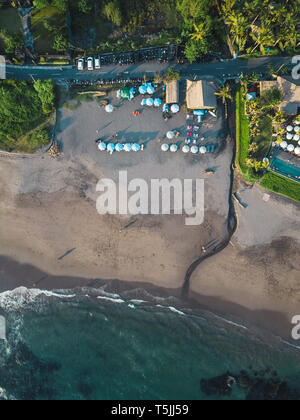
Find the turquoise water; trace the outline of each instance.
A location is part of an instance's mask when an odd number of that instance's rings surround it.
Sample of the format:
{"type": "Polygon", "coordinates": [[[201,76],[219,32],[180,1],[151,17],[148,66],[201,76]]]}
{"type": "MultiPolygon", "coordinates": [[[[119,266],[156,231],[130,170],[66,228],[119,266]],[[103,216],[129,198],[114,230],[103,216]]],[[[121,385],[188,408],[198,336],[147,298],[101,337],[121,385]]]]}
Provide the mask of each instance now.
{"type": "Polygon", "coordinates": [[[300,167],[295,165],[290,164],[282,160],[277,158],[273,158],[271,164],[271,168],[279,168],[275,171],[282,175],[286,176],[290,175],[291,179],[293,179],[296,181],[300,182],[300,167]]]}
{"type": "MultiPolygon", "coordinates": [[[[15,297],[13,306],[6,297],[0,314],[5,315],[7,322],[7,343],[0,342],[0,386],[7,398],[26,399],[182,399],[205,399],[209,397],[201,390],[200,381],[229,372],[237,375],[242,369],[254,376],[256,371],[277,372],[277,378],[287,381],[289,386],[300,391],[300,352],[286,347],[272,346],[260,340],[252,338],[242,329],[211,322],[200,316],[178,314],[168,309],[154,306],[148,307],[126,302],[115,303],[88,297],[59,298],[37,296],[28,303],[17,306],[15,297]]],[[[229,399],[245,399],[246,391],[235,386],[229,399]]],[[[210,395],[211,399],[220,399],[219,395],[210,395]]]]}

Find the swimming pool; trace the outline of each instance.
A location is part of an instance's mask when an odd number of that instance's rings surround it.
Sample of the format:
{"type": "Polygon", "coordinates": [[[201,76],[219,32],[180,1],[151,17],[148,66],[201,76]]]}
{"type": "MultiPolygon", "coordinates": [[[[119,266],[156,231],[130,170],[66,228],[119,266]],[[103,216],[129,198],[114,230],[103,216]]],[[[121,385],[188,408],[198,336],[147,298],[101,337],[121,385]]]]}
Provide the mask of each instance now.
{"type": "Polygon", "coordinates": [[[273,171],[280,174],[285,176],[298,182],[300,182],[300,167],[291,163],[289,163],[280,159],[276,157],[272,159],[270,166],[272,171],[273,171]]]}

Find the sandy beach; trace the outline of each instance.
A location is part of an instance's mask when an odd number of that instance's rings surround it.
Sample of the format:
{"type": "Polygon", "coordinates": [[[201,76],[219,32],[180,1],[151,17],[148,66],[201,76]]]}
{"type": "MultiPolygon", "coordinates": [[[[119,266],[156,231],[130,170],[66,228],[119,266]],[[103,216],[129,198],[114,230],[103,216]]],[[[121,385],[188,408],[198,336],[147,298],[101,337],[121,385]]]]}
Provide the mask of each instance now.
{"type": "MultiPolygon", "coordinates": [[[[127,282],[125,288],[145,287],[163,295],[180,296],[186,269],[201,253],[201,247],[212,240],[221,240],[226,235],[229,200],[230,174],[233,146],[223,127],[221,116],[217,121],[208,121],[204,129],[207,137],[219,142],[219,154],[202,157],[185,156],[181,153],[173,155],[162,155],[160,145],[166,130],[173,129],[184,131],[185,120],[182,112],[167,123],[155,114],[156,110],[147,111],[138,125],[128,117],[138,104],[134,103],[126,104],[126,112],[119,110],[113,129],[124,141],[141,139],[147,146],[141,154],[100,155],[94,148],[98,129],[106,140],[110,135],[111,117],[103,113],[95,103],[84,103],[75,111],[61,109],[58,138],[63,143],[64,154],[56,160],[47,156],[10,158],[0,156],[1,199],[0,206],[0,287],[1,291],[21,286],[54,289],[103,284],[108,280],[116,279],[127,282]],[[116,180],[119,169],[127,168],[131,178],[142,177],[147,180],[152,177],[185,178],[203,177],[202,171],[211,167],[217,168],[214,176],[205,176],[205,218],[202,226],[186,227],[182,216],[138,216],[130,229],[119,232],[132,218],[107,215],[101,217],[96,210],[96,184],[102,175],[116,180]]],[[[272,193],[268,194],[257,186],[250,188],[242,184],[238,188],[241,198],[249,205],[245,210],[237,206],[238,228],[230,244],[225,250],[203,262],[192,275],[190,297],[199,302],[202,307],[233,318],[244,319],[288,338],[290,334],[290,320],[300,309],[299,260],[299,230],[300,224],[299,205],[272,193]]]]}

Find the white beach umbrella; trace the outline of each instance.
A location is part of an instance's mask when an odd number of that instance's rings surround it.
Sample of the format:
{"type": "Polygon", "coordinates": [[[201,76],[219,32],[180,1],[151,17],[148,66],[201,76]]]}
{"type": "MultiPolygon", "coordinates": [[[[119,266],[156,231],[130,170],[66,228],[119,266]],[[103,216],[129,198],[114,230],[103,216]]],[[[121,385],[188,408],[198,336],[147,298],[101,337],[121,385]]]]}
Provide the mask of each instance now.
{"type": "Polygon", "coordinates": [[[269,163],[269,159],[268,158],[264,158],[263,161],[265,163],[269,163]]]}
{"type": "Polygon", "coordinates": [[[195,145],[191,147],[191,153],[196,154],[198,153],[199,149],[196,145],[195,145]]]}
{"type": "Polygon", "coordinates": [[[172,144],[170,147],[170,151],[173,152],[177,152],[178,150],[178,146],[176,144],[172,144]]]}
{"type": "Polygon", "coordinates": [[[201,146],[203,147],[200,147],[200,152],[201,154],[205,154],[207,152],[207,148],[205,146],[201,146]]]}
{"type": "Polygon", "coordinates": [[[147,93],[150,95],[153,95],[155,91],[155,89],[152,85],[148,85],[147,89],[147,93]]]}
{"type": "Polygon", "coordinates": [[[294,151],[294,152],[296,155],[300,155],[300,147],[296,147],[294,151]]]}
{"type": "Polygon", "coordinates": [[[169,145],[167,144],[163,144],[162,143],[161,150],[165,152],[169,150],[169,145]]]}
{"type": "Polygon", "coordinates": [[[111,143],[109,143],[107,147],[107,150],[111,153],[115,151],[115,144],[111,143]]]}
{"type": "Polygon", "coordinates": [[[180,105],[174,104],[171,106],[171,112],[174,113],[178,113],[180,109],[179,106],[180,105]]]}
{"type": "Polygon", "coordinates": [[[109,104],[105,107],[105,111],[108,113],[112,113],[114,111],[114,107],[110,104],[109,104]]]}
{"type": "Polygon", "coordinates": [[[107,147],[106,143],[102,142],[101,141],[98,145],[98,149],[101,151],[105,151],[107,148],[107,147]]]}
{"type": "Polygon", "coordinates": [[[294,129],[294,130],[296,133],[300,132],[300,126],[296,126],[294,129]]]}
{"type": "Polygon", "coordinates": [[[283,149],[286,149],[288,145],[286,141],[284,141],[280,143],[280,147],[283,149]]]}
{"type": "Polygon", "coordinates": [[[294,124],[298,126],[299,124],[300,126],[300,121],[296,120],[295,119],[294,124]]]}
{"type": "Polygon", "coordinates": [[[154,101],[153,98],[148,98],[146,102],[147,106],[151,107],[152,106],[154,105],[154,101]]]}
{"type": "Polygon", "coordinates": [[[290,144],[289,144],[287,148],[288,153],[289,152],[293,152],[295,149],[294,145],[290,144]]]}
{"type": "Polygon", "coordinates": [[[167,137],[168,139],[172,139],[176,136],[175,135],[174,131],[171,131],[167,132],[167,137]]]}
{"type": "Polygon", "coordinates": [[[160,98],[156,98],[154,101],[154,106],[156,107],[160,107],[162,103],[162,102],[160,98]]]}
{"type": "Polygon", "coordinates": [[[123,144],[119,143],[117,143],[115,147],[115,149],[117,152],[121,152],[123,149],[123,144]]]}
{"type": "Polygon", "coordinates": [[[137,152],[141,150],[141,148],[139,144],[138,143],[134,143],[132,146],[132,150],[135,152],[137,152]]]}
{"type": "Polygon", "coordinates": [[[139,93],[143,95],[147,93],[147,87],[145,85],[141,85],[139,88],[139,93]]]}
{"type": "Polygon", "coordinates": [[[124,151],[129,152],[132,150],[132,145],[130,143],[126,143],[125,145],[124,143],[124,151]]]}
{"type": "Polygon", "coordinates": [[[143,106],[147,105],[147,100],[145,99],[144,98],[141,102],[142,107],[143,106]]]}
{"type": "Polygon", "coordinates": [[[287,130],[288,132],[292,132],[293,130],[293,128],[290,124],[288,127],[287,125],[287,130]]]}
{"type": "Polygon", "coordinates": [[[190,147],[188,145],[184,145],[186,146],[183,146],[182,151],[184,153],[189,153],[190,151],[190,147]]]}
{"type": "Polygon", "coordinates": [[[286,136],[287,140],[292,140],[293,139],[293,135],[290,133],[289,132],[286,136]]]}
{"type": "Polygon", "coordinates": [[[293,140],[298,142],[300,139],[300,135],[296,134],[295,134],[293,138],[293,140]]]}

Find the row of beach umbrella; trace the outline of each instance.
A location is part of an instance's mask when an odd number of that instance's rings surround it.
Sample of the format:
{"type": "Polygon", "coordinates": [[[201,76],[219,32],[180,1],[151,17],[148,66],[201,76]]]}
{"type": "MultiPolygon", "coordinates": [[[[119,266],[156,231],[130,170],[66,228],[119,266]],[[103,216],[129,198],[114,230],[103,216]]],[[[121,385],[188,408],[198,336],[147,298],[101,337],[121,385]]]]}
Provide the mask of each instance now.
{"type": "Polygon", "coordinates": [[[139,92],[141,95],[150,94],[148,95],[153,95],[155,93],[155,89],[151,83],[145,83],[139,87],[139,92]]]}
{"type": "MultiPolygon", "coordinates": [[[[196,154],[201,153],[199,154],[204,154],[207,152],[207,148],[204,146],[203,146],[199,148],[198,146],[194,145],[191,147],[187,145],[184,145],[182,149],[182,152],[186,154],[189,153],[196,154]]],[[[170,151],[172,152],[176,152],[180,149],[179,148],[176,144],[170,144],[172,145],[167,144],[163,144],[160,149],[164,152],[170,151]]]]}
{"type": "Polygon", "coordinates": [[[300,141],[298,147],[296,147],[292,144],[288,144],[286,141],[282,141],[284,142],[281,142],[280,147],[284,150],[288,151],[289,152],[293,152],[297,155],[300,155],[300,141]]]}
{"type": "Polygon", "coordinates": [[[147,106],[152,107],[150,106],[160,107],[162,103],[161,99],[159,98],[154,98],[156,99],[150,98],[146,99],[143,99],[141,102],[142,107],[143,106],[147,106]]]}
{"type": "Polygon", "coordinates": [[[292,135],[294,134],[289,133],[288,132],[286,136],[287,140],[293,140],[298,142],[300,139],[300,135],[298,134],[292,135]]]}
{"type": "MultiPolygon", "coordinates": [[[[300,126],[298,125],[297,124],[294,128],[292,125],[288,125],[290,126],[287,126],[287,131],[291,133],[291,132],[295,131],[293,132],[299,133],[300,131],[300,126]]],[[[297,123],[299,123],[298,120],[297,123]]]]}
{"type": "Polygon", "coordinates": [[[126,144],[118,143],[117,144],[111,143],[99,142],[98,145],[98,149],[101,151],[107,151],[111,153],[115,152],[119,152],[123,151],[128,152],[132,152],[130,151],[137,152],[143,149],[142,148],[138,143],[124,143],[126,144]]]}

